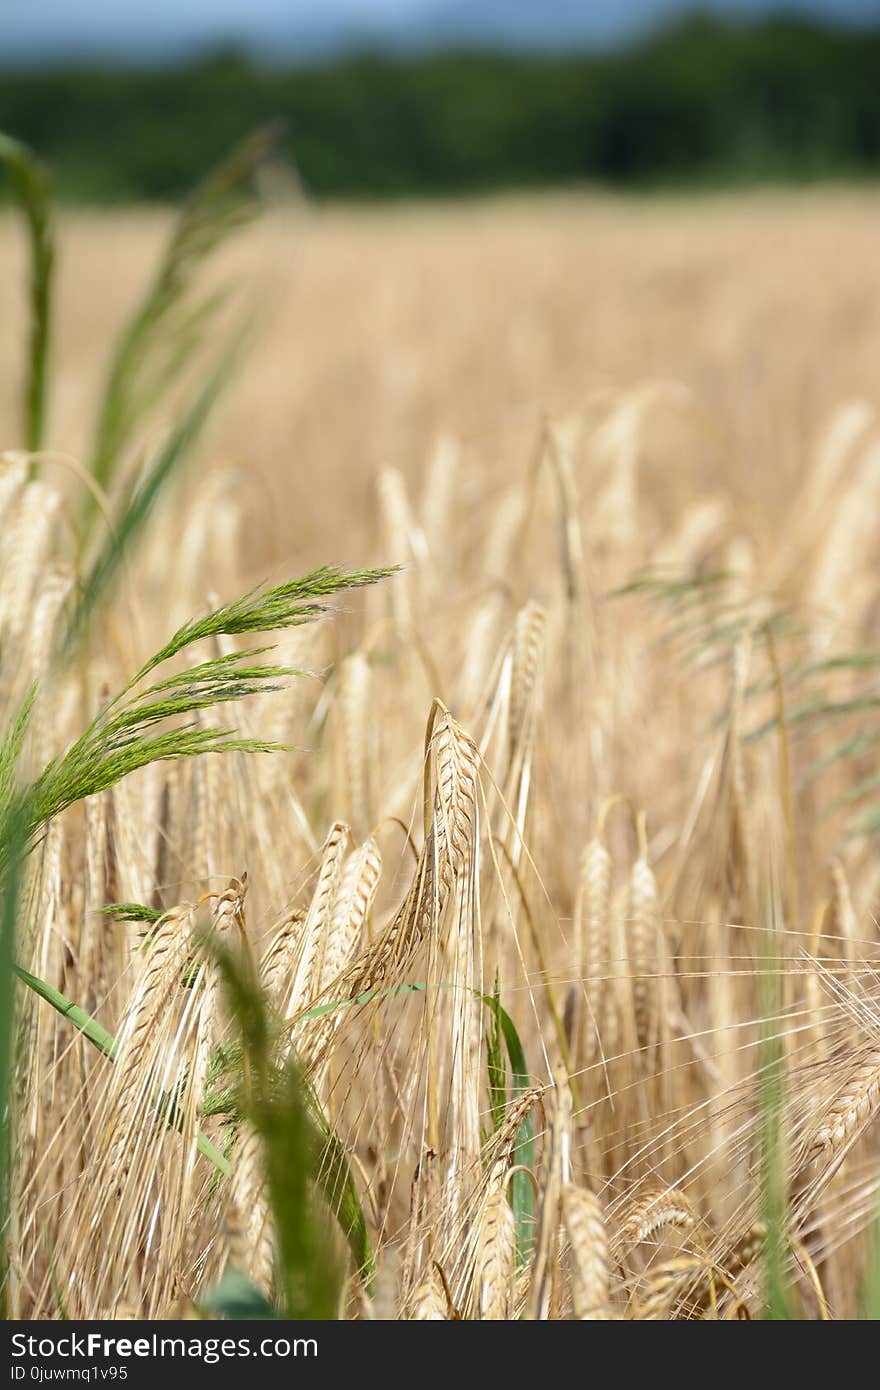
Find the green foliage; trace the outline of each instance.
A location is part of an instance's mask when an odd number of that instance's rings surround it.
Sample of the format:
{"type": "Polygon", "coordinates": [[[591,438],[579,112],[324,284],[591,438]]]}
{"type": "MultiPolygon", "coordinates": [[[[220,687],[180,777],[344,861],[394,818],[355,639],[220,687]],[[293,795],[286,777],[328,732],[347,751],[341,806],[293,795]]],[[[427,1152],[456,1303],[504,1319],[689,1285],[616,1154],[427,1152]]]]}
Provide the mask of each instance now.
{"type": "MultiPolygon", "coordinates": [[[[340,1276],[327,1255],[326,1238],[310,1202],[309,1184],[317,1185],[345,1236],[356,1268],[370,1284],[374,1273],[373,1257],[364,1214],[345,1151],[292,1051],[282,1047],[288,1030],[280,1027],[252,975],[252,968],[208,936],[202,943],[216,958],[227,987],[240,1040],[219,1046],[210,1070],[208,1091],[199,1108],[204,1116],[223,1114],[235,1129],[247,1118],[263,1138],[268,1183],[278,1232],[285,1316],[323,1318],[336,1316],[340,1276]]],[[[49,984],[9,960],[8,978],[16,977],[66,1019],[112,1062],[119,1043],[99,1022],[49,984]]],[[[221,1283],[205,1298],[204,1310],[217,1316],[262,1318],[276,1315],[239,1271],[227,1270],[221,1283]]],[[[492,1013],[497,1038],[503,1038],[511,1069],[512,1101],[519,1097],[530,1081],[523,1048],[512,1019],[501,1006],[497,994],[481,997],[492,1013]]],[[[524,1172],[513,1176],[511,1200],[516,1223],[518,1260],[528,1260],[533,1242],[534,1200],[532,1185],[524,1172]]],[[[393,987],[311,1008],[301,1018],[317,1018],[332,1010],[426,989],[424,982],[393,987]]],[[[534,1127],[530,1115],[520,1126],[515,1143],[516,1163],[534,1167],[534,1127]]],[[[231,1163],[205,1136],[198,1136],[197,1149],[225,1176],[231,1163]]],[[[173,1124],[174,1097],[156,1096],[156,1112],[173,1124]]],[[[150,920],[151,912],[137,904],[113,904],[114,909],[132,913],[132,920],[150,920]]]]}
{"type": "Polygon", "coordinates": [[[862,1284],[862,1316],[867,1320],[880,1320],[880,1210],[877,1210],[871,1223],[868,1258],[862,1284]]]}
{"type": "Polygon", "coordinates": [[[178,690],[167,690],[165,682],[154,685],[120,705],[115,702],[103,709],[66,752],[51,761],[28,790],[26,800],[32,832],[75,802],[109,788],[126,775],[157,760],[173,760],[207,752],[239,750],[269,751],[279,746],[261,740],[241,739],[228,730],[188,722],[153,732],[157,725],[209,707],[220,701],[231,701],[278,688],[276,682],[281,670],[275,667],[245,668],[242,664],[251,653],[240,653],[240,672],[230,671],[227,663],[205,663],[195,671],[195,679],[182,681],[178,690]]]}
{"type": "MultiPolygon", "coordinates": [[[[262,586],[179,629],[89,724],[80,736],[28,783],[18,767],[36,694],[34,687],[8,718],[0,743],[0,1232],[4,1227],[9,1190],[8,1161],[16,977],[70,1022],[112,1063],[118,1042],[99,1022],[49,984],[16,964],[16,938],[19,878],[27,851],[51,817],[151,762],[224,751],[270,751],[280,746],[196,721],[191,717],[214,706],[277,690],[295,672],[264,661],[268,646],[227,653],[149,681],[161,667],[200,640],[272,631],[309,622],[325,612],[329,596],[376,581],[391,571],[344,572],[329,566],[283,585],[262,586]]],[[[294,1316],[332,1317],[337,1300],[337,1276],[326,1258],[306,1200],[309,1182],[321,1186],[348,1239],[357,1265],[369,1278],[373,1263],[366,1226],[344,1151],[291,1057],[283,1067],[270,1066],[268,1016],[256,987],[226,969],[245,1043],[238,1060],[248,1081],[246,1106],[237,1096],[233,1113],[250,1118],[263,1138],[281,1248],[285,1308],[294,1316]]],[[[263,131],[240,146],[220,169],[200,186],[183,211],[153,285],[125,332],[111,364],[99,418],[91,473],[99,490],[108,486],[145,421],[198,354],[202,340],[216,335],[218,296],[190,302],[194,272],[257,204],[242,193],[268,149],[269,134],[263,131]]],[[[79,644],[122,559],[140,533],[161,490],[195,441],[232,366],[232,339],[226,338],[206,382],[184,409],[138,485],[124,479],[117,491],[118,517],[85,579],[65,636],[64,652],[79,644]]],[[[52,258],[48,199],[43,172],[22,146],[0,135],[0,160],[8,164],[30,225],[34,270],[32,347],[26,404],[28,446],[39,448],[44,429],[52,258]]],[[[239,1316],[260,1316],[246,1282],[232,1272],[214,1296],[239,1316]]],[[[174,1128],[178,1121],[178,1095],[157,1092],[151,1099],[160,1120],[174,1128]]],[[[115,904],[110,909],[125,920],[153,923],[159,914],[140,904],[115,904]]],[[[229,1172],[229,1160],[203,1135],[197,1146],[222,1175],[229,1172]]],[[[84,550],[96,503],[90,492],[78,539],[84,550]]]]}
{"type": "Polygon", "coordinates": [[[15,784],[16,766],[22,750],[36,695],[36,686],[32,685],[18,710],[14,712],[0,741],[0,819],[12,805],[15,784]]]}
{"type": "MultiPolygon", "coordinates": [[[[114,1061],[118,1052],[118,1040],[94,1018],[50,984],[18,965],[14,965],[12,973],[34,993],[48,1003],[75,1028],[103,1055],[114,1061]]],[[[221,1175],[228,1175],[230,1170],[227,1158],[204,1136],[198,1136],[197,1148],[214,1166],[221,1175]]],[[[159,1095],[155,1099],[157,1113],[164,1116],[172,1113],[173,1101],[169,1096],[159,1095]]]]}
{"type": "Polygon", "coordinates": [[[13,973],[31,990],[48,1003],[75,1028],[86,1036],[87,1040],[104,1055],[114,1060],[118,1049],[117,1041],[99,1022],[50,984],[16,964],[13,973]]]}
{"type": "MultiPolygon", "coordinates": [[[[106,491],[129,454],[133,444],[184,373],[190,373],[204,346],[216,337],[219,315],[228,298],[228,292],[198,290],[198,275],[211,255],[244,223],[254,217],[259,208],[253,180],[272,147],[273,131],[264,128],[247,137],[189,196],[181,210],[153,280],[136,311],[125,326],[110,362],[98,416],[90,468],[95,482],[106,491]]],[[[226,367],[214,372],[184,415],[141,492],[150,499],[181,455],[194,441],[226,375],[226,367]]],[[[89,492],[84,497],[83,521],[87,531],[97,516],[96,498],[89,492]]]]}
{"type": "Polygon", "coordinates": [[[487,1074],[492,1129],[497,1131],[503,1120],[507,1102],[507,1081],[506,1064],[502,1044],[502,1035],[500,1009],[500,982],[496,976],[495,987],[488,1006],[490,1014],[490,1023],[486,1036],[487,1074]]]}
{"type": "Polygon", "coordinates": [[[326,1149],[314,1121],[306,1083],[292,1049],[279,1060],[273,1032],[270,1011],[246,958],[239,959],[215,942],[211,947],[222,973],[233,1015],[245,1049],[240,1103],[242,1116],[254,1126],[261,1140],[264,1168],[277,1239],[279,1287],[284,1314],[290,1318],[334,1318],[338,1304],[340,1276],[311,1200],[310,1183],[313,1174],[324,1170],[326,1149]]]}
{"type": "Polygon", "coordinates": [[[265,1298],[243,1273],[229,1266],[225,1271],[220,1281],[202,1300],[201,1307],[204,1313],[215,1318],[226,1318],[234,1320],[275,1320],[279,1316],[265,1298]]]}
{"type": "Polygon", "coordinates": [[[395,57],[364,54],[307,67],[261,66],[232,50],[180,67],[137,72],[78,68],[56,71],[8,72],[0,89],[0,123],[51,159],[64,195],[92,201],[168,200],[178,197],[244,130],[276,116],[285,124],[284,150],[293,155],[307,190],[319,197],[392,197],[598,181],[631,188],[658,184],[875,175],[880,161],[880,109],[876,100],[880,29],[852,32],[787,17],[737,25],[703,18],[678,23],[619,52],[549,56],[452,52],[395,57]]]}
{"type": "MultiPolygon", "coordinates": [[[[303,1079],[307,1100],[324,1146],[318,1175],[322,1190],[347,1237],[356,1266],[371,1277],[372,1259],[363,1213],[341,1145],[321,1113],[319,1099],[303,1079]]],[[[515,1102],[531,1083],[522,1043],[514,1022],[500,1004],[498,990],[491,996],[477,992],[490,1012],[496,1069],[507,1071],[501,1052],[502,1040],[510,1067],[511,1103],[515,1102]]],[[[236,1078],[241,1074],[244,1052],[239,1045],[223,1045],[215,1058],[203,1111],[204,1115],[224,1115],[236,1121],[242,1115],[236,1078]]],[[[511,1183],[511,1201],[516,1224],[518,1260],[523,1264],[530,1256],[534,1233],[534,1190],[526,1172],[516,1172],[511,1183]]],[[[369,1002],[426,991],[426,982],[413,982],[370,991],[349,999],[333,1001],[312,1007],[299,1016],[299,1022],[318,1018],[340,1009],[361,1006],[369,1002]]],[[[534,1123],[531,1114],[521,1122],[514,1144],[516,1163],[529,1170],[535,1167],[534,1123]]],[[[260,1028],[266,1027],[267,1045],[277,1042],[280,1034],[261,1018],[260,1028]]],[[[496,1098],[502,1108],[501,1118],[508,1102],[506,1084],[496,1098]]],[[[446,982],[440,982],[437,988],[451,988],[446,982]]]]}
{"type": "Polygon", "coordinates": [[[326,610],[325,600],[341,591],[369,585],[394,573],[394,568],[351,572],[347,573],[333,566],[325,566],[299,579],[268,588],[258,588],[205,616],[191,621],[179,629],[164,647],[158,651],[134,678],[130,685],[137,683],[159,665],[195,641],[222,635],[232,635],[279,630],[307,623],[321,616],[326,610]]]}
{"type": "MultiPolygon", "coordinates": [[[[144,528],[163,489],[194,447],[218,396],[229,378],[233,357],[231,352],[225,351],[219,363],[194,399],[173,426],[167,438],[147,468],[142,479],[120,504],[119,514],[84,578],[74,622],[68,633],[68,639],[78,639],[87,631],[90,620],[110,586],[125,556],[129,554],[144,528]]],[[[95,497],[88,493],[90,505],[94,505],[95,497]]]]}
{"type": "MultiPolygon", "coordinates": [[[[268,1144],[276,1145],[277,1177],[281,1183],[286,1163],[295,1158],[305,1179],[317,1183],[348,1242],[356,1266],[369,1280],[373,1271],[372,1254],[363,1213],[343,1147],[328,1122],[318,1099],[292,1058],[280,1068],[275,1059],[280,1035],[260,994],[247,979],[239,964],[213,945],[231,992],[244,1044],[219,1048],[213,1072],[233,1070],[237,1084],[223,1095],[223,1106],[212,1105],[210,1094],[200,1108],[203,1115],[223,1113],[237,1126],[245,1116],[255,1123],[268,1144]]],[[[118,1040],[89,1014],[48,983],[9,960],[9,968],[3,979],[18,979],[50,1005],[112,1062],[118,1053],[118,1040]]],[[[301,1288],[302,1260],[313,1251],[315,1233],[301,1230],[303,1193],[299,1188],[283,1195],[285,1217],[291,1224],[286,1255],[291,1261],[298,1299],[312,1297],[301,1288]]],[[[204,1136],[198,1136],[197,1148],[223,1176],[230,1172],[229,1160],[204,1136]]],[[[156,1114],[173,1124],[176,1098],[167,1095],[155,1096],[156,1114]]],[[[313,1310],[301,1316],[326,1316],[313,1310]]],[[[4,949],[11,936],[3,936],[4,949]]],[[[12,1018],[12,1005],[4,1018],[12,1018]]]]}
{"type": "MultiPolygon", "coordinates": [[[[214,252],[261,207],[255,180],[272,147],[274,132],[266,127],[243,140],[185,201],[153,280],[110,357],[91,453],[89,486],[83,486],[76,543],[79,559],[90,560],[74,625],[67,635],[80,640],[87,632],[89,619],[108,589],[124,555],[130,553],[163,490],[194,448],[219,393],[228,380],[243,338],[243,320],[224,321],[223,312],[231,297],[229,289],[200,290],[200,273],[214,252]],[[149,427],[170,419],[166,441],[139,471],[131,462],[149,427]],[[107,492],[111,493],[108,536],[95,555],[90,554],[89,539],[107,492]]],[[[29,451],[39,450],[45,443],[49,388],[49,346],[54,257],[49,179],[43,167],[24,144],[0,132],[0,165],[6,168],[29,230],[31,331],[23,394],[24,442],[29,451]]]]}
{"type": "MultiPolygon", "coordinates": [[[[255,180],[272,147],[274,132],[266,127],[243,140],[185,201],[150,287],[124,329],[109,362],[97,419],[89,471],[99,491],[83,490],[79,543],[82,549],[98,516],[97,496],[116,484],[115,504],[119,512],[109,553],[101,554],[89,581],[93,601],[100,581],[107,582],[121,552],[141,526],[163,484],[193,445],[231,366],[237,332],[223,327],[222,313],[231,296],[228,289],[199,290],[199,274],[214,252],[260,209],[255,180]],[[122,476],[137,443],[159,411],[178,415],[170,435],[133,499],[134,479],[122,476]],[[199,363],[210,343],[213,365],[199,388],[199,363]]],[[[49,389],[49,355],[54,259],[53,214],[48,173],[24,143],[0,132],[0,165],[4,166],[27,225],[30,255],[30,340],[23,397],[23,435],[26,448],[34,452],[45,445],[49,389]]]]}
{"type": "MultiPolygon", "coordinates": [[[[526,1171],[517,1171],[511,1181],[511,1203],[515,1220],[517,1262],[522,1265],[530,1259],[534,1241],[535,1199],[532,1183],[526,1171]]],[[[498,1002],[492,1005],[507,1050],[511,1071],[511,1102],[515,1102],[530,1085],[530,1077],[523,1046],[513,1021],[498,1002]]],[[[534,1119],[529,1112],[520,1124],[514,1145],[515,1163],[524,1169],[535,1171],[534,1119]]]]}
{"type": "Polygon", "coordinates": [[[28,232],[30,260],[30,336],[23,404],[23,431],[26,448],[35,452],[43,447],[46,429],[52,292],[52,277],[54,257],[53,217],[48,174],[44,167],[24,144],[0,133],[0,164],[6,167],[14,193],[23,213],[28,232]]]}
{"type": "Polygon", "coordinates": [[[326,1117],[318,1097],[305,1076],[301,1075],[301,1084],[312,1124],[318,1140],[318,1160],[314,1176],[345,1237],[356,1268],[370,1286],[374,1272],[373,1253],[367,1230],[365,1215],[357,1191],[345,1149],[326,1117]]]}
{"type": "Polygon", "coordinates": [[[118,902],[109,904],[100,909],[103,915],[112,916],[122,922],[154,924],[159,920],[162,914],[160,910],[143,904],[131,902],[118,902]]]}
{"type": "MultiPolygon", "coordinates": [[[[635,596],[655,606],[663,616],[663,625],[655,646],[669,649],[684,667],[705,669],[729,660],[731,650],[737,641],[755,631],[755,608],[751,600],[730,597],[731,575],[722,570],[701,575],[683,574],[670,570],[649,568],[638,573],[626,584],[611,592],[607,597],[616,600],[635,596]]],[[[800,630],[790,608],[770,606],[761,619],[761,627],[773,635],[786,638],[796,636],[800,630]]],[[[768,675],[762,686],[750,688],[749,695],[772,688],[772,679],[768,675]]]]}
{"type": "Polygon", "coordinates": [[[186,717],[211,707],[274,691],[295,671],[257,661],[268,649],[238,651],[180,670],[144,687],[143,683],[158,667],[198,641],[217,636],[271,631],[309,622],[326,611],[326,599],[344,590],[375,582],[392,571],[362,571],[349,574],[326,566],[298,580],[250,591],[243,597],[181,627],[102,710],[66,751],[54,758],[30,784],[14,790],[15,761],[22,745],[33,694],[28,696],[10,724],[0,744],[0,874],[8,866],[8,837],[4,832],[5,817],[14,813],[23,817],[30,840],[47,821],[77,801],[106,789],[128,774],[157,760],[175,760],[206,753],[236,751],[269,752],[282,746],[258,739],[243,739],[227,729],[194,723],[186,717]]]}
{"type": "MultiPolygon", "coordinates": [[[[15,978],[14,974],[16,925],[19,895],[20,868],[27,828],[19,812],[5,815],[2,830],[12,867],[0,883],[0,1232],[5,1232],[7,1209],[9,1199],[10,1115],[12,1096],[15,978]]],[[[5,1275],[6,1255],[4,1242],[0,1250],[0,1285],[5,1293],[6,1284],[5,1275]]]]}

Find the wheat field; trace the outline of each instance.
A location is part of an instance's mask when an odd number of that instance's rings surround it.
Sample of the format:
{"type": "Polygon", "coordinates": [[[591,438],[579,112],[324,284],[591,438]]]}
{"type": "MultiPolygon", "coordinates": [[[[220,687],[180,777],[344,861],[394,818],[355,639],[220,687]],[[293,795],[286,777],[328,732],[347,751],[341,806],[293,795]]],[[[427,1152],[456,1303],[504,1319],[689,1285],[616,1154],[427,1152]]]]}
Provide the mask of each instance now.
{"type": "MultiPolygon", "coordinates": [[[[60,220],[55,393],[39,470],[20,449],[19,398],[28,283],[23,240],[10,215],[0,225],[0,445],[2,691],[8,721],[33,679],[38,687],[22,756],[32,772],[63,751],[175,629],[265,582],[275,586],[322,565],[400,567],[389,577],[321,603],[316,622],[282,626],[271,661],[296,669],[221,710],[222,725],[287,747],[154,762],[49,816],[27,859],[18,899],[17,960],[116,1038],[112,1062],[81,1022],[19,989],[5,1286],[10,1317],[162,1318],[202,1316],[229,1267],[282,1310],[297,1304],[279,1229],[278,1187],[303,1185],[331,1311],[353,1318],[614,1319],[876,1316],[874,1221],[880,1194],[880,989],[877,978],[880,478],[880,197],[843,190],[624,200],[592,195],[416,207],[315,209],[288,197],[221,253],[212,274],[245,290],[256,309],[244,352],[193,456],[160,499],[93,624],[82,658],[59,666],[53,643],[84,574],[74,515],[108,351],[158,258],[170,221],[162,212],[68,213],[60,220]],[[233,1093],[254,1083],[220,965],[199,945],[209,934],[254,966],[271,1009],[274,1068],[295,1056],[330,1139],[308,1174],[279,1171],[233,1093]]],[[[252,642],[227,622],[180,662],[236,660],[252,642]]],[[[137,446],[145,456],[168,426],[160,411],[137,446]]]]}

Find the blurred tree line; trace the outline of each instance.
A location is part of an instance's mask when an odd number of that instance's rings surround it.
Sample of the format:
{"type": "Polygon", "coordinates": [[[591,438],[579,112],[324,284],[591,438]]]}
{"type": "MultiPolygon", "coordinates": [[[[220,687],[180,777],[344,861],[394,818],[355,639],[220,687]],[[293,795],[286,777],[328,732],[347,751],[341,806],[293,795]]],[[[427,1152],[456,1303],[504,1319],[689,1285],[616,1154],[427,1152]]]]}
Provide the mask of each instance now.
{"type": "Polygon", "coordinates": [[[185,66],[133,71],[78,67],[0,73],[0,128],[32,145],[55,170],[59,193],[81,200],[167,199],[179,196],[249,127],[280,117],[289,151],[308,191],[317,196],[370,197],[449,193],[594,181],[632,187],[677,183],[871,176],[880,171],[880,27],[860,34],[782,18],[741,27],[699,18],[679,24],[617,54],[544,57],[459,51],[399,58],[369,54],[301,68],[260,66],[238,52],[218,53],[185,66]]]}

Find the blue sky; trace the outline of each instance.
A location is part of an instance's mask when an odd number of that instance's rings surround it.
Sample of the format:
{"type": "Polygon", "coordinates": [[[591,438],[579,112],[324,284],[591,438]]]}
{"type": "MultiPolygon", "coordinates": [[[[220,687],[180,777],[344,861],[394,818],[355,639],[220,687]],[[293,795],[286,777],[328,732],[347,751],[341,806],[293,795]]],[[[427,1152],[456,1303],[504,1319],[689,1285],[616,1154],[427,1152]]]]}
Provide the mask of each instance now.
{"type": "MultiPolygon", "coordinates": [[[[171,56],[198,47],[234,39],[265,53],[300,55],[343,48],[367,39],[390,46],[407,47],[464,39],[507,42],[524,46],[604,46],[695,6],[687,0],[117,0],[0,0],[0,60],[51,60],[71,51],[108,57],[171,56]]],[[[880,0],[703,0],[699,9],[749,15],[781,10],[818,14],[848,22],[880,20],[880,0]]]]}

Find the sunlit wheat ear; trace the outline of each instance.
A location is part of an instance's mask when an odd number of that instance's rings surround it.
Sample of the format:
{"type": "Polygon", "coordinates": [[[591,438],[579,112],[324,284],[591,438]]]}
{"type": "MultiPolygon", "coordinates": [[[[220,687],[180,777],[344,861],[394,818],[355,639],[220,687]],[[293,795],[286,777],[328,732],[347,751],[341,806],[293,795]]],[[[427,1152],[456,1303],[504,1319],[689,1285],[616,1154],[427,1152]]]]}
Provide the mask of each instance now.
{"type": "Polygon", "coordinates": [[[4,556],[0,589],[0,633],[5,633],[8,640],[18,641],[29,625],[31,598],[47,562],[53,529],[60,505],[60,496],[54,489],[39,481],[27,483],[19,496],[4,538],[4,556]]]}
{"type": "Polygon", "coordinates": [[[348,826],[341,822],[335,822],[331,827],[323,848],[317,882],[298,941],[296,963],[283,1011],[285,1017],[293,1018],[306,1007],[316,992],[317,981],[316,976],[324,932],[329,921],[329,915],[341,872],[349,836],[348,826]]]}
{"type": "Polygon", "coordinates": [[[233,949],[243,948],[247,951],[251,950],[245,917],[245,905],[249,888],[249,877],[246,870],[238,877],[230,878],[225,889],[218,893],[210,895],[211,907],[211,932],[233,943],[233,949]]]}
{"type": "Polygon", "coordinates": [[[628,917],[630,892],[630,886],[627,882],[618,886],[613,893],[610,910],[610,927],[612,974],[611,984],[616,1004],[616,1014],[619,1021],[619,1040],[618,1045],[626,1070],[630,1071],[638,1062],[639,1043],[636,1025],[635,1002],[631,967],[628,917]]]}
{"type": "Polygon", "coordinates": [[[339,682],[336,700],[339,746],[338,760],[341,786],[341,807],[356,836],[361,837],[371,823],[369,761],[369,728],[370,670],[366,656],[360,652],[355,652],[344,659],[339,668],[339,682]]]}
{"type": "Polygon", "coordinates": [[[427,1277],[417,1286],[410,1298],[407,1313],[408,1320],[448,1320],[449,1310],[447,1294],[440,1276],[433,1264],[427,1277]]]}
{"type": "Polygon", "coordinates": [[[734,1278],[762,1255],[767,1237],[766,1225],[762,1222],[754,1222],[725,1253],[720,1265],[729,1278],[734,1278]]]}
{"type": "Polygon", "coordinates": [[[430,1273],[437,1248],[437,1225],[432,1216],[439,1211],[441,1202],[437,1152],[431,1148],[422,1148],[413,1169],[409,1188],[408,1217],[400,1271],[400,1300],[403,1307],[407,1306],[413,1291],[430,1273]]]}
{"type": "Polygon", "coordinates": [[[569,1263],[574,1317],[579,1320],[607,1320],[611,1316],[609,1296],[610,1280],[609,1243],[601,1202],[594,1193],[568,1183],[563,1186],[561,1199],[563,1222],[569,1244],[569,1263]]]}
{"type": "Polygon", "coordinates": [[[436,924],[440,928],[429,972],[431,978],[450,981],[451,990],[441,990],[433,1008],[429,1083],[432,1088],[430,1125],[431,1135],[443,1133],[450,1160],[446,1171],[448,1220],[454,1223],[474,1177],[479,1146],[479,1117],[481,1062],[481,1007],[477,991],[482,988],[479,954],[479,819],[477,798],[479,754],[474,744],[441,704],[435,702],[430,744],[436,783],[425,849],[432,842],[437,857],[436,924]],[[446,1076],[441,1083],[449,1087],[443,1123],[439,1124],[437,1080],[446,1076]],[[447,1028],[448,1060],[438,1057],[436,1042],[447,1028]]]}
{"type": "MultiPolygon", "coordinates": [[[[734,1240],[723,1246],[720,1251],[713,1249],[713,1263],[707,1268],[704,1256],[698,1257],[698,1270],[692,1274],[686,1261],[676,1261],[674,1265],[662,1267],[656,1272],[663,1275],[663,1290],[657,1289],[655,1299],[656,1313],[643,1312],[642,1316],[662,1317],[681,1316],[701,1316],[711,1308],[721,1294],[737,1289],[737,1282],[763,1255],[766,1242],[766,1225],[762,1222],[753,1222],[734,1240]]],[[[650,1300],[651,1286],[649,1281],[645,1297],[650,1300]]]]}
{"type": "Polygon", "coordinates": [[[489,1177],[488,1190],[479,1214],[477,1226],[474,1280],[477,1296],[478,1316],[483,1320],[508,1320],[511,1316],[516,1260],[516,1234],[515,1221],[506,1191],[506,1164],[500,1163],[495,1165],[489,1177]]]}
{"type": "Polygon", "coordinates": [[[673,1228],[683,1230],[693,1229],[697,1223],[697,1216],[686,1194],[679,1189],[656,1183],[647,1188],[626,1208],[620,1226],[621,1237],[632,1243],[648,1242],[664,1229],[673,1228]]]}
{"type": "Polygon", "coordinates": [[[195,911],[186,905],[165,914],[143,940],[143,968],[124,1013],[113,1064],[96,1072],[95,1106],[85,1117],[93,1182],[77,1182],[61,1218],[57,1260],[69,1306],[85,1314],[110,1307],[127,1288],[146,1316],[155,1316],[171,1293],[188,1236],[201,1099],[210,1050],[210,1021],[204,1013],[205,982],[196,958],[195,911]],[[146,1282],[135,1277],[153,1261],[155,1277],[146,1282]],[[79,1259],[86,1238],[87,1257],[79,1259]]]}
{"type": "Polygon", "coordinates": [[[591,1064],[602,1051],[607,1055],[614,1051],[616,1040],[613,1033],[616,1016],[613,983],[611,977],[612,947],[610,918],[612,870],[611,858],[600,838],[596,835],[583,850],[575,909],[575,938],[577,963],[582,972],[585,997],[584,1004],[583,1031],[585,1060],[591,1064]]]}
{"type": "MultiPolygon", "coordinates": [[[[690,1287],[705,1274],[703,1262],[698,1255],[679,1254],[675,1258],[657,1263],[652,1261],[643,1280],[639,1281],[634,1289],[627,1312],[628,1318],[635,1320],[671,1320],[679,1316],[690,1316],[693,1304],[689,1302],[682,1304],[683,1288],[690,1287]]],[[[707,1317],[710,1312],[711,1300],[707,1293],[707,1299],[701,1310],[707,1317]]]]}
{"type": "Polygon", "coordinates": [[[876,1116],[880,1105],[880,1047],[874,1047],[849,1074],[812,1135],[809,1146],[812,1156],[835,1154],[857,1138],[876,1116]]]}
{"type": "Polygon", "coordinates": [[[275,1255],[275,1241],[266,1188],[262,1139],[249,1123],[242,1123],[233,1152],[228,1196],[229,1210],[227,1230],[229,1263],[247,1274],[264,1295],[271,1292],[274,1277],[275,1255]]]}
{"type": "MultiPolygon", "coordinates": [[[[324,1004],[342,1001],[348,997],[344,974],[365,938],[365,928],[381,877],[382,857],[376,842],[371,839],[349,854],[339,879],[316,965],[314,998],[324,1004]]],[[[327,1049],[345,1017],[345,1009],[331,1009],[319,1018],[311,1021],[299,1044],[301,1056],[311,1068],[316,1087],[326,1073],[327,1049]]]]}
{"type": "Polygon", "coordinates": [[[535,707],[538,684],[541,676],[546,618],[546,612],[540,604],[530,601],[517,615],[514,633],[508,724],[508,738],[511,758],[526,735],[529,718],[535,707]]]}
{"type": "Polygon", "coordinates": [[[522,1124],[537,1106],[544,1104],[545,1088],[541,1086],[532,1086],[525,1090],[507,1106],[502,1122],[484,1146],[484,1165],[494,1168],[495,1164],[502,1163],[506,1166],[520,1162],[520,1156],[517,1151],[517,1141],[522,1124]]]}
{"type": "MultiPolygon", "coordinates": [[[[68,565],[50,564],[42,578],[33,602],[29,638],[30,650],[29,654],[31,678],[44,686],[49,674],[55,652],[59,616],[74,587],[74,572],[68,565]]],[[[43,689],[40,696],[45,700],[48,692],[43,689]]]]}
{"type": "Polygon", "coordinates": [[[340,982],[344,997],[356,996],[381,984],[393,971],[402,969],[442,916],[456,884],[472,865],[477,811],[477,786],[480,761],[479,749],[439,702],[434,702],[429,729],[429,745],[436,771],[433,797],[429,796],[431,784],[427,768],[425,778],[426,814],[430,810],[425,841],[409,891],[404,901],[379,936],[352,961],[340,982]]]}
{"type": "Polygon", "coordinates": [[[211,1025],[217,1024],[213,1015],[219,1006],[220,974],[211,946],[219,945],[246,960],[252,968],[252,952],[246,919],[245,905],[249,889],[249,876],[246,870],[238,877],[231,877],[222,891],[204,895],[197,906],[202,912],[197,924],[199,929],[198,944],[200,952],[195,962],[199,973],[193,976],[191,983],[197,982],[202,986],[203,1000],[209,1006],[203,1011],[212,1016],[211,1025]],[[206,903],[210,909],[210,927],[205,928],[203,916],[206,903]]]}
{"type": "Polygon", "coordinates": [[[444,708],[440,708],[431,743],[436,769],[436,810],[434,819],[440,863],[440,880],[447,894],[454,878],[466,869],[471,860],[477,812],[477,787],[480,762],[479,752],[473,741],[444,708]]]}
{"type": "Polygon", "coordinates": [[[658,1001],[657,997],[659,916],[656,880],[648,863],[642,817],[641,821],[640,852],[631,872],[627,910],[627,927],[635,1025],[639,1047],[644,1048],[656,1040],[658,1020],[658,1001]]]}
{"type": "MultiPolygon", "coordinates": [[[[175,1163],[163,1185],[166,1192],[172,1187],[176,1194],[173,1220],[167,1222],[166,1246],[170,1259],[174,1250],[183,1252],[187,1245],[191,1217],[200,1189],[196,1163],[202,1114],[212,1063],[225,1030],[219,965],[213,951],[204,949],[206,929],[200,921],[196,945],[203,953],[189,961],[179,1030],[186,1028],[187,1015],[194,1010],[195,1016],[189,1029],[192,1039],[177,1071],[171,1091],[175,1099],[178,1139],[174,1154],[175,1163]]],[[[249,876],[245,873],[241,877],[231,879],[227,888],[212,899],[209,936],[212,941],[238,956],[244,952],[249,957],[244,908],[249,876]]]]}
{"type": "Polygon", "coordinates": [[[262,989],[275,1008],[281,1011],[286,1000],[286,993],[294,966],[297,947],[306,915],[305,909],[296,909],[289,913],[275,926],[260,963],[259,975],[262,989]]]}
{"type": "Polygon", "coordinates": [[[345,863],[331,912],[322,955],[318,991],[322,995],[336,981],[358,946],[377,891],[382,871],[382,856],[376,841],[371,838],[349,855],[345,863]]]}
{"type": "Polygon", "coordinates": [[[119,1035],[119,1045],[111,1083],[105,1167],[108,1172],[119,1176],[127,1166],[127,1151],[136,1110],[150,1099],[144,1083],[144,1068],[148,1065],[152,1040],[180,985],[181,972],[193,945],[194,914],[191,905],[185,904],[166,913],[156,925],[150,936],[144,973],[136,986],[119,1035]]]}

